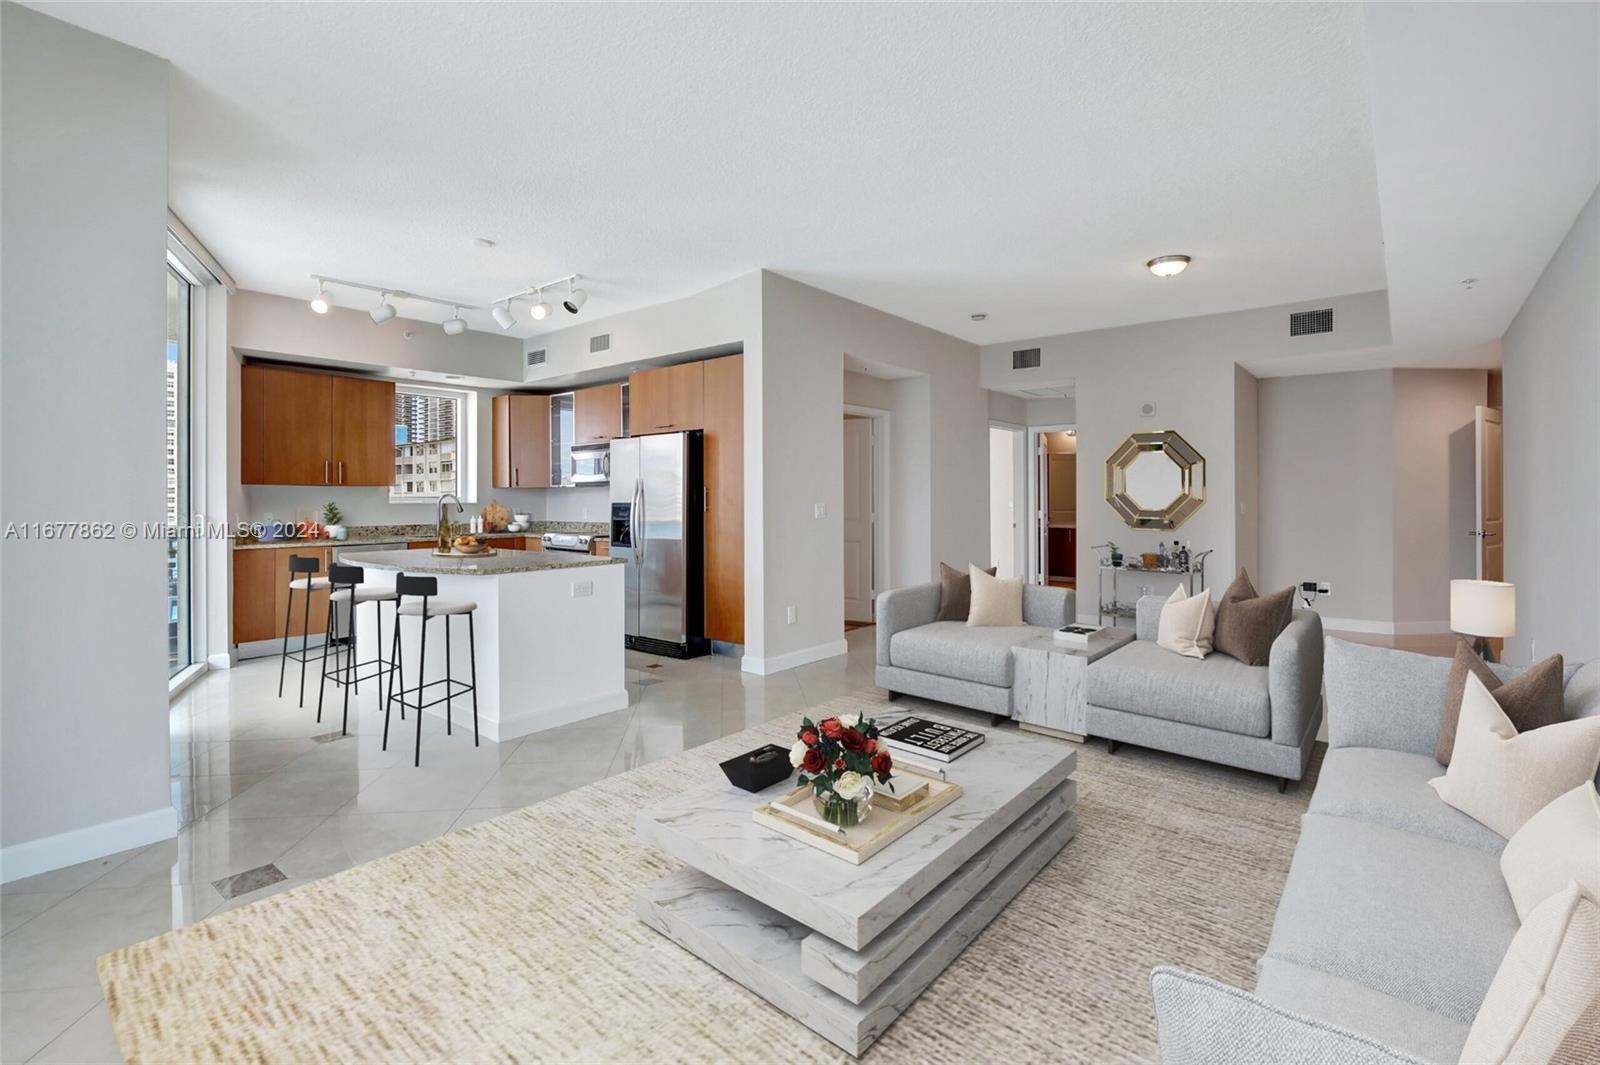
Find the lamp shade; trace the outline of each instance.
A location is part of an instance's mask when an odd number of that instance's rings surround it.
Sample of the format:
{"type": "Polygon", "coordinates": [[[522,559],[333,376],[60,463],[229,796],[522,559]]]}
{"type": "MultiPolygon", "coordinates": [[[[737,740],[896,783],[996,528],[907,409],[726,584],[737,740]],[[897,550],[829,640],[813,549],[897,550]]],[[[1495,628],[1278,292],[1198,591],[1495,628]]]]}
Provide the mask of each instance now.
{"type": "Polygon", "coordinates": [[[1515,635],[1515,585],[1505,582],[1464,579],[1451,580],[1450,626],[1453,631],[1468,635],[1498,638],[1507,638],[1515,635]]]}

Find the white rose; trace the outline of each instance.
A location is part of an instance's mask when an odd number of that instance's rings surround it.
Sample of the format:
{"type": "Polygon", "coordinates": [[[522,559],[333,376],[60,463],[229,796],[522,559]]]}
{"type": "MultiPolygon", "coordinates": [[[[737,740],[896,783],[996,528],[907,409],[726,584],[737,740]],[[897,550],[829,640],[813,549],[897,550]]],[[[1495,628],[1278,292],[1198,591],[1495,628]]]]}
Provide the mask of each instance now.
{"type": "Polygon", "coordinates": [[[840,714],[838,720],[843,727],[852,729],[858,726],[861,720],[861,715],[858,713],[840,714]]]}
{"type": "Polygon", "coordinates": [[[856,800],[862,794],[865,784],[863,777],[859,773],[848,771],[839,776],[834,783],[834,791],[840,797],[848,801],[856,800]]]}
{"type": "Polygon", "coordinates": [[[804,742],[797,739],[789,751],[789,759],[792,766],[796,768],[800,767],[808,748],[804,742]]]}

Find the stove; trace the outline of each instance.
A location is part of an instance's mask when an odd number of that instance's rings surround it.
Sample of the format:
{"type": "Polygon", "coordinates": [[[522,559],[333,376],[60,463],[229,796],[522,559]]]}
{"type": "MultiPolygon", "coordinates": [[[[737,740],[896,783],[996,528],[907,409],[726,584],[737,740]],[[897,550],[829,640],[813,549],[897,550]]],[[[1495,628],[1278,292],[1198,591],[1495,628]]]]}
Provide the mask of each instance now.
{"type": "Polygon", "coordinates": [[[579,533],[545,532],[539,537],[544,551],[565,551],[588,554],[594,538],[592,534],[579,533]]]}

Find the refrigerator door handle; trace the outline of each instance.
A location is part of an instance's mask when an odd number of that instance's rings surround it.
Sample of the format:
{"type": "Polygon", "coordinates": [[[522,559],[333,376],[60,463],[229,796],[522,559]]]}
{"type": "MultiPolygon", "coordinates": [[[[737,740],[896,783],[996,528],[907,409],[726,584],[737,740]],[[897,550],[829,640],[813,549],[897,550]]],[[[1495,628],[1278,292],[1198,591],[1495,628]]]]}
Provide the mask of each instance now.
{"type": "Polygon", "coordinates": [[[642,476],[636,483],[634,493],[634,501],[631,512],[631,533],[633,542],[636,564],[642,567],[644,560],[644,543],[641,534],[644,500],[643,480],[642,476]]]}

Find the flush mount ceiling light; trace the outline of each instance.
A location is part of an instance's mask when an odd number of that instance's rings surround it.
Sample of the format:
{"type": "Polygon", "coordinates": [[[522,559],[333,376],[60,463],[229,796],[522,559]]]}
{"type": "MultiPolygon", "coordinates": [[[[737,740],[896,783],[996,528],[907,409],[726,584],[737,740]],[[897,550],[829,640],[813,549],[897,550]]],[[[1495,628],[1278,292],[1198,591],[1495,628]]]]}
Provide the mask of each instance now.
{"type": "Polygon", "coordinates": [[[503,330],[509,330],[515,326],[515,319],[510,309],[509,301],[494,305],[491,313],[494,319],[503,330]]]}
{"type": "Polygon", "coordinates": [[[451,336],[458,336],[467,329],[467,323],[460,315],[460,307],[455,307],[451,318],[442,323],[442,328],[445,334],[451,336]]]}
{"type": "Polygon", "coordinates": [[[318,291],[309,304],[310,308],[319,315],[326,315],[334,304],[330,296],[327,292],[325,282],[319,281],[318,291]]]}
{"type": "Polygon", "coordinates": [[[568,279],[569,294],[562,306],[570,313],[576,315],[587,301],[587,292],[582,289],[574,289],[573,284],[576,274],[573,279],[568,279]]]}
{"type": "Polygon", "coordinates": [[[1151,273],[1158,277],[1173,277],[1183,272],[1189,265],[1191,261],[1191,256],[1180,254],[1170,254],[1156,257],[1150,260],[1146,264],[1151,273]]]}
{"type": "Polygon", "coordinates": [[[381,324],[395,317],[397,313],[396,308],[389,302],[387,293],[382,293],[379,304],[368,313],[375,324],[381,324]]]}

